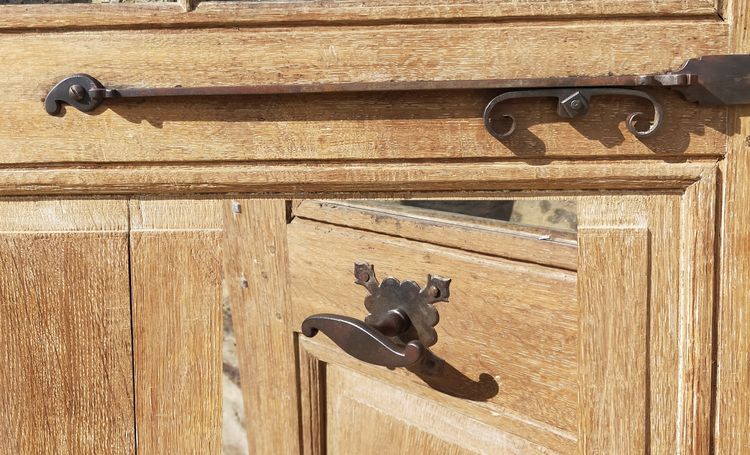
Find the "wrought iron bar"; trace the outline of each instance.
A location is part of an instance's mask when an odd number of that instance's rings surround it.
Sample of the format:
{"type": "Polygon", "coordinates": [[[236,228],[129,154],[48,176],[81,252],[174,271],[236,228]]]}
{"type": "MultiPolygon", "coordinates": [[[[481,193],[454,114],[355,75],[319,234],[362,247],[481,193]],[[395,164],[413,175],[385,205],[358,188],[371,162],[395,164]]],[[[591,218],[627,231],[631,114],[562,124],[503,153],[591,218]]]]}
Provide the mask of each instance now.
{"type": "Polygon", "coordinates": [[[51,89],[44,102],[46,111],[52,115],[61,114],[63,105],[69,105],[83,112],[93,111],[107,99],[200,96],[233,96],[314,93],[492,89],[507,91],[491,99],[484,112],[484,122],[489,133],[501,140],[512,133],[516,123],[511,114],[504,113],[500,116],[511,118],[513,124],[509,130],[500,133],[492,127],[493,113],[498,105],[507,99],[535,97],[558,97],[558,115],[567,118],[573,118],[586,114],[591,96],[602,95],[635,96],[646,99],[653,105],[654,115],[650,126],[641,132],[635,128],[636,118],[643,114],[638,112],[627,115],[626,126],[637,137],[648,137],[657,131],[663,118],[661,106],[653,97],[638,89],[645,87],[663,87],[680,92],[686,101],[703,105],[750,104],[750,55],[715,55],[688,60],[680,69],[659,74],[641,75],[552,77],[548,78],[475,80],[352,82],[324,83],[261,84],[236,86],[185,87],[180,86],[152,88],[124,87],[107,87],[93,77],[85,74],[78,74],[65,78],[51,89]]]}

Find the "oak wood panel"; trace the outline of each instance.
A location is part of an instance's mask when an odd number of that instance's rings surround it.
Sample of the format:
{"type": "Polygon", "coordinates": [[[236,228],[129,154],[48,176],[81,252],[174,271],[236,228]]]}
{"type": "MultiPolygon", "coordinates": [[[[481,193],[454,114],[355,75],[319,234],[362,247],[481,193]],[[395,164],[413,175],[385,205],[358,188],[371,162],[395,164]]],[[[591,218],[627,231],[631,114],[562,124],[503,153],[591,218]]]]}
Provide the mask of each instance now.
{"type": "Polygon", "coordinates": [[[338,1],[334,3],[319,0],[285,4],[248,2],[198,2],[194,0],[180,0],[179,4],[117,5],[82,5],[78,4],[61,6],[41,5],[14,5],[1,7],[0,29],[75,29],[105,27],[120,28],[126,26],[139,27],[154,26],[181,27],[211,24],[247,26],[297,24],[330,24],[358,22],[371,22],[444,21],[544,18],[569,18],[615,16],[690,16],[717,18],[715,2],[711,0],[666,0],[655,2],[648,0],[608,0],[516,2],[510,1],[467,1],[457,2],[400,0],[385,2],[338,1]],[[189,14],[183,12],[194,8],[199,7],[189,14]]]}
{"type": "MultiPolygon", "coordinates": [[[[411,380],[397,369],[393,371],[360,362],[345,353],[339,348],[321,338],[308,338],[299,336],[299,350],[305,358],[316,359],[319,367],[323,372],[323,379],[314,385],[322,388],[319,404],[326,408],[327,395],[338,391],[326,388],[327,381],[325,375],[330,366],[364,375],[374,381],[397,389],[399,394],[406,393],[443,406],[446,412],[451,414],[455,411],[489,427],[488,435],[497,440],[504,440],[508,447],[524,447],[529,452],[543,451],[547,453],[575,453],[575,445],[560,436],[547,438],[542,445],[533,443],[517,435],[510,429],[518,429],[510,420],[484,406],[480,406],[481,412],[477,412],[477,404],[463,399],[449,396],[443,393],[411,380]]],[[[318,418],[323,420],[310,422],[313,428],[326,429],[327,410],[323,409],[318,418]]],[[[308,375],[302,377],[306,380],[314,378],[308,375]]]]}
{"type": "Polygon", "coordinates": [[[299,450],[296,358],[293,332],[290,325],[292,311],[287,288],[288,284],[287,261],[286,204],[284,200],[259,200],[237,199],[223,203],[223,219],[224,227],[223,248],[226,253],[224,267],[237,340],[243,392],[246,413],[253,422],[247,429],[251,453],[293,453],[299,450]]]}
{"type": "MultiPolygon", "coordinates": [[[[644,354],[648,360],[647,409],[646,427],[648,447],[652,453],[670,453],[684,451],[704,450],[711,425],[709,416],[710,404],[712,341],[710,336],[713,317],[713,260],[711,255],[713,240],[712,226],[715,222],[716,169],[706,169],[702,178],[680,195],[585,196],[578,200],[579,228],[581,236],[588,228],[598,232],[610,229],[647,229],[649,242],[647,331],[643,334],[644,354]]],[[[595,261],[596,250],[587,251],[588,245],[579,240],[579,255],[595,261]]],[[[608,263],[617,268],[625,256],[609,254],[608,263]]],[[[618,343],[612,349],[626,349],[631,345],[618,343]]],[[[601,277],[590,278],[592,283],[599,283],[601,277]]],[[[606,414],[608,408],[598,408],[606,414]]],[[[603,275],[604,269],[594,274],[603,275]]]]}
{"type": "Polygon", "coordinates": [[[439,402],[404,391],[385,382],[379,381],[350,369],[336,365],[329,365],[326,369],[327,440],[330,453],[392,453],[396,447],[399,453],[482,454],[516,454],[551,453],[544,448],[504,434],[499,430],[446,407],[439,402]],[[350,431],[355,427],[359,431],[350,431]]]}
{"type": "Polygon", "coordinates": [[[680,251],[680,307],[679,311],[680,331],[680,342],[679,367],[681,386],[679,401],[678,427],[680,432],[677,442],[680,450],[693,453],[709,453],[712,447],[711,436],[712,430],[713,382],[715,314],[714,310],[716,295],[715,263],[717,219],[716,212],[718,194],[717,173],[715,169],[706,172],[700,181],[688,188],[681,200],[680,236],[682,240],[680,251]]]}
{"type": "Polygon", "coordinates": [[[580,255],[579,260],[578,296],[580,312],[580,400],[581,406],[579,440],[581,453],[639,453],[647,449],[649,443],[647,430],[648,332],[649,254],[647,231],[644,226],[599,228],[579,228],[580,255]]]}
{"type": "Polygon", "coordinates": [[[261,96],[257,97],[216,97],[110,101],[93,115],[70,110],[62,117],[47,116],[40,102],[52,85],[66,75],[86,71],[107,84],[126,86],[221,85],[275,83],[481,79],[543,77],[589,74],[641,74],[677,68],[689,57],[727,52],[727,26],[719,22],[591,22],[558,25],[544,24],[421,25],[369,27],[100,31],[81,33],[36,33],[0,35],[0,46],[5,52],[1,75],[7,88],[0,93],[0,114],[6,121],[0,125],[0,163],[28,163],[280,160],[464,159],[478,156],[502,159],[629,155],[633,156],[723,155],[724,108],[695,108],[670,92],[660,91],[669,116],[660,135],[641,142],[625,131],[624,120],[629,110],[643,107],[638,100],[600,97],[593,102],[591,114],[572,123],[557,118],[550,100],[531,101],[518,106],[520,131],[504,144],[484,132],[481,113],[492,92],[261,96]],[[684,39],[685,26],[701,39],[684,39]],[[644,53],[643,42],[653,43],[644,53]]]}
{"type": "Polygon", "coordinates": [[[128,227],[128,212],[127,203],[121,199],[45,199],[15,198],[0,200],[0,231],[5,232],[19,231],[50,232],[126,231],[128,227]]]}
{"type": "Polygon", "coordinates": [[[37,101],[12,101],[2,108],[14,124],[4,127],[0,145],[6,151],[1,158],[3,163],[37,163],[50,161],[49,146],[54,145],[54,161],[110,161],[115,162],[156,161],[320,160],[407,159],[467,159],[471,158],[524,159],[614,155],[653,157],[692,155],[722,155],[725,150],[725,107],[700,107],[684,101],[675,93],[660,89],[651,93],[664,104],[666,118],[659,134],[646,140],[638,140],[626,130],[625,120],[629,112],[651,109],[637,98],[594,97],[588,115],[572,122],[557,116],[553,99],[541,99],[506,103],[517,118],[517,132],[505,141],[498,141],[486,132],[482,118],[483,109],[497,91],[302,95],[152,99],[140,101],[126,100],[110,103],[94,116],[71,110],[62,118],[50,117],[37,101]],[[65,130],[85,130],[88,134],[71,136],[60,134],[65,130]]]}
{"type": "Polygon", "coordinates": [[[3,366],[0,370],[0,454],[65,453],[97,454],[101,453],[134,454],[133,382],[129,288],[127,222],[125,202],[112,200],[18,200],[0,202],[0,359],[3,366]]]}
{"type": "Polygon", "coordinates": [[[713,165],[712,161],[667,164],[653,161],[617,162],[576,162],[525,163],[449,163],[358,164],[348,165],[336,164],[258,165],[242,164],[211,166],[135,166],[94,168],[0,169],[0,195],[67,194],[130,194],[134,193],[191,194],[237,192],[296,197],[325,193],[325,197],[361,197],[370,191],[369,197],[376,197],[378,192],[389,197],[406,197],[418,191],[429,192],[434,196],[465,196],[469,191],[518,190],[541,194],[546,191],[621,190],[682,190],[699,180],[702,172],[713,165]]]}
{"type": "MultiPolygon", "coordinates": [[[[332,312],[361,318],[367,314],[362,303],[366,291],[350,283],[354,261],[366,260],[374,264],[380,278],[390,275],[424,282],[427,272],[453,278],[451,302],[437,305],[442,319],[437,328],[440,340],[433,348],[435,353],[446,360],[465,379],[450,383],[433,382],[435,386],[453,395],[488,403],[472,410],[472,415],[498,414],[513,422],[505,428],[529,440],[555,447],[563,451],[572,450],[576,428],[577,394],[575,275],[571,272],[483,256],[336,226],[295,219],[289,227],[290,275],[295,327],[299,327],[305,317],[313,313],[332,312]]],[[[410,380],[421,382],[416,376],[410,380]]]]}
{"type": "MultiPolygon", "coordinates": [[[[683,320],[680,291],[681,275],[681,245],[692,241],[688,231],[683,229],[683,219],[682,205],[684,196],[652,196],[646,197],[633,196],[630,201],[623,201],[625,206],[611,207],[610,211],[618,217],[617,224],[631,223],[638,226],[648,226],[650,260],[649,265],[649,324],[646,336],[648,340],[648,380],[649,392],[647,400],[649,405],[648,428],[651,453],[677,452],[679,445],[677,433],[681,394],[685,389],[681,387],[680,363],[681,351],[680,325],[683,320]],[[628,211],[646,218],[642,222],[622,219],[628,211]]],[[[713,218],[710,211],[699,213],[691,212],[691,215],[710,223],[713,218]]],[[[592,209],[601,205],[594,203],[592,209]]]]}
{"type": "Polygon", "coordinates": [[[168,231],[197,230],[218,230],[223,229],[223,222],[221,214],[221,200],[214,199],[184,198],[165,199],[160,197],[148,197],[140,196],[129,201],[130,229],[138,231],[168,231]]]}
{"type": "Polygon", "coordinates": [[[177,202],[153,200],[133,200],[130,204],[132,218],[131,249],[136,400],[136,414],[139,453],[190,452],[219,453],[222,441],[222,316],[221,231],[215,227],[220,219],[217,201],[213,201],[213,217],[193,218],[189,204],[177,202]],[[174,227],[174,220],[189,221],[182,229],[174,227]]]}
{"type": "Polygon", "coordinates": [[[423,242],[530,262],[538,262],[570,270],[576,270],[578,252],[575,243],[575,234],[558,234],[546,229],[515,225],[507,222],[467,217],[443,218],[443,214],[414,207],[405,207],[363,204],[356,201],[304,201],[294,209],[294,216],[303,218],[406,238],[423,242]]]}
{"type": "MultiPolygon", "coordinates": [[[[714,419],[715,453],[750,453],[750,411],[750,318],[750,237],[747,232],[750,219],[750,143],[750,109],[746,106],[731,111],[732,134],[726,160],[722,162],[723,185],[720,238],[720,266],[718,275],[717,344],[716,389],[714,419]]],[[[724,2],[726,20],[732,24],[731,47],[733,52],[750,53],[750,4],[743,0],[728,0],[724,2]]]]}

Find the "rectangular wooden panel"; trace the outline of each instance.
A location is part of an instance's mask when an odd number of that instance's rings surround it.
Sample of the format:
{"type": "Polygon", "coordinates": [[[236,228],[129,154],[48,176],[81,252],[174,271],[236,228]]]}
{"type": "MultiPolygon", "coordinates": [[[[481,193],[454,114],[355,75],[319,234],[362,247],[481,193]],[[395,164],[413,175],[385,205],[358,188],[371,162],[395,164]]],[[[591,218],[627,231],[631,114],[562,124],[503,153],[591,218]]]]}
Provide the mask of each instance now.
{"type": "Polygon", "coordinates": [[[39,102],[64,75],[89,72],[106,84],[123,86],[224,85],[272,83],[483,79],[650,73],[679,67],[687,58],[727,52],[727,26],[719,22],[654,21],[631,23],[573,22],[563,27],[547,24],[420,25],[371,27],[300,27],[296,28],[111,31],[89,31],[83,41],[79,34],[36,33],[0,35],[5,57],[0,74],[6,86],[0,94],[0,146],[2,163],[45,163],[53,149],[55,162],[102,162],[308,160],[432,159],[577,157],[615,155],[658,157],[690,154],[715,156],[724,153],[725,109],[697,108],[662,90],[656,95],[665,103],[668,120],[659,136],[640,142],[624,129],[626,113],[645,108],[635,99],[596,97],[589,115],[572,123],[558,118],[548,99],[514,105],[519,115],[518,133],[503,144],[484,131],[481,115],[493,92],[261,96],[257,97],[210,97],[185,99],[117,100],[91,116],[71,109],[62,117],[50,117],[39,102]],[[702,39],[684,40],[685,27],[702,39]],[[70,58],[71,49],[79,49],[76,58],[70,58]],[[643,43],[651,43],[646,53],[643,43]]]}
{"type": "Polygon", "coordinates": [[[297,385],[296,380],[296,358],[293,332],[290,326],[291,309],[289,300],[287,262],[289,257],[286,234],[286,204],[284,200],[261,200],[240,199],[223,203],[224,234],[223,245],[226,255],[224,264],[226,283],[234,320],[246,413],[250,422],[248,426],[248,441],[251,453],[294,453],[299,450],[297,385]]]}
{"type": "Polygon", "coordinates": [[[326,369],[326,408],[327,446],[330,453],[338,454],[353,453],[378,453],[491,454],[533,454],[551,453],[543,448],[506,434],[494,428],[444,406],[439,401],[427,399],[341,366],[329,365],[326,369]]]}
{"type": "Polygon", "coordinates": [[[649,249],[648,230],[641,228],[614,227],[607,229],[579,228],[579,271],[578,290],[580,313],[580,396],[581,408],[579,440],[581,453],[638,453],[647,450],[648,445],[648,337],[649,249]]]}
{"type": "MultiPolygon", "coordinates": [[[[440,339],[433,349],[458,374],[443,376],[438,381],[424,380],[445,393],[438,398],[479,419],[488,419],[495,425],[537,443],[566,452],[574,450],[577,415],[577,390],[575,273],[534,264],[526,264],[325,224],[296,219],[289,226],[290,277],[295,327],[299,327],[304,317],[317,313],[335,313],[361,318],[368,314],[362,303],[367,291],[352,283],[353,262],[366,261],[373,263],[381,280],[388,276],[425,282],[427,273],[453,278],[450,303],[437,303],[441,320],[436,328],[440,339]]],[[[392,380],[423,383],[421,379],[404,371],[396,371],[392,380]]]]}
{"type": "Polygon", "coordinates": [[[69,200],[65,201],[16,201],[0,202],[0,345],[0,454],[70,453],[83,454],[133,454],[135,441],[128,260],[127,218],[124,201],[69,200]]]}
{"type": "Polygon", "coordinates": [[[221,230],[216,228],[219,218],[217,201],[181,201],[135,200],[131,203],[131,245],[136,401],[136,414],[139,453],[190,452],[219,453],[222,445],[222,315],[221,230]]]}

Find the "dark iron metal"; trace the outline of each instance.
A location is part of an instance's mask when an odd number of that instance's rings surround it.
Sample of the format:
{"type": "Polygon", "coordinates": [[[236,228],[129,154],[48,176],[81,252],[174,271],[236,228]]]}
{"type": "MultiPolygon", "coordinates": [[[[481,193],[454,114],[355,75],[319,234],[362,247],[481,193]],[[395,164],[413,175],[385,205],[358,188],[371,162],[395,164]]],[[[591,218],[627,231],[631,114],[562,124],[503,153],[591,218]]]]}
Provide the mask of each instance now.
{"type": "MultiPolygon", "coordinates": [[[[575,76],[552,78],[432,81],[404,81],[283,84],[264,84],[237,86],[140,88],[107,88],[94,78],[84,74],[76,74],[61,81],[50,91],[45,100],[45,108],[52,116],[61,113],[61,104],[67,104],[86,113],[95,110],[106,98],[132,98],[194,96],[258,95],[308,93],[438,90],[495,89],[516,91],[500,95],[503,99],[494,98],[485,110],[485,125],[492,121],[487,117],[502,100],[533,96],[527,90],[532,89],[543,96],[550,96],[559,98],[558,113],[565,118],[574,118],[585,114],[591,96],[604,94],[636,96],[649,100],[656,111],[651,126],[643,132],[635,129],[635,120],[641,113],[630,114],[627,118],[628,129],[638,137],[648,137],[658,130],[661,119],[661,106],[649,95],[633,89],[644,87],[665,87],[680,92],[687,101],[703,105],[750,104],[750,55],[715,55],[688,60],[679,70],[651,75],[601,76],[575,76]],[[550,94],[547,90],[561,89],[550,94]]],[[[499,132],[488,126],[489,133],[499,139],[507,137],[514,128],[514,124],[509,131],[499,132]]]]}
{"type": "Polygon", "coordinates": [[[510,119],[511,125],[505,132],[499,132],[494,128],[492,114],[498,104],[510,99],[552,97],[558,99],[558,105],[557,112],[560,117],[571,119],[585,115],[588,111],[591,97],[598,95],[614,95],[639,97],[647,100],[652,104],[654,111],[653,119],[649,128],[645,130],[636,129],[637,118],[644,114],[640,112],[630,113],[626,119],[626,126],[631,133],[640,138],[648,137],[655,133],[661,125],[663,116],[663,109],[660,103],[647,93],[637,90],[617,88],[590,88],[572,89],[567,88],[563,89],[549,89],[506,92],[492,99],[485,108],[483,116],[485,127],[490,134],[499,140],[505,139],[515,131],[516,121],[513,115],[506,113],[501,113],[502,117],[510,119]]]}
{"type": "Polygon", "coordinates": [[[301,327],[303,335],[311,337],[321,331],[325,334],[347,353],[362,361],[391,368],[413,366],[422,361],[429,347],[437,343],[437,335],[434,329],[439,320],[439,315],[433,304],[442,301],[447,301],[449,294],[450,279],[428,275],[428,284],[422,289],[413,281],[409,280],[402,282],[390,277],[379,283],[372,266],[366,263],[356,263],[354,272],[356,283],[365,287],[371,294],[365,298],[365,306],[370,313],[363,321],[345,316],[330,314],[318,314],[306,318],[301,327]]]}

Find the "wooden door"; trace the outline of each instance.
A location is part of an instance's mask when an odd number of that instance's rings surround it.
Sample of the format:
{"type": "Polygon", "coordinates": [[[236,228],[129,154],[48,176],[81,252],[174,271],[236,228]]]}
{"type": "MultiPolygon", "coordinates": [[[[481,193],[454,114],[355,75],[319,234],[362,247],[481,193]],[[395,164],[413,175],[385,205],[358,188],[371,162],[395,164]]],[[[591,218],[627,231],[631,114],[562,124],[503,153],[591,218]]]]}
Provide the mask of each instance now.
{"type": "Polygon", "coordinates": [[[219,452],[227,443],[225,410],[246,414],[247,448],[251,453],[429,452],[742,453],[748,449],[747,291],[747,157],[747,111],[688,105],[676,93],[655,89],[648,92],[664,104],[666,124],[660,134],[643,142],[627,133],[625,115],[642,107],[638,100],[600,96],[587,117],[562,121],[545,100],[515,102],[519,131],[502,143],[485,133],[481,113],[493,90],[114,100],[89,115],[69,108],[58,118],[46,114],[40,101],[60,78],[83,71],[112,86],[157,87],[303,83],[479,80],[662,72],[701,55],[748,52],[746,0],[422,1],[162,2],[135,4],[16,5],[0,0],[0,195],[5,208],[0,227],[0,355],[9,367],[0,372],[0,452],[159,453],[219,452]],[[454,277],[455,297],[440,306],[439,342],[434,348],[471,387],[459,391],[406,370],[389,371],[352,360],[321,336],[309,339],[299,334],[303,318],[323,310],[363,318],[363,289],[350,283],[353,260],[373,261],[379,274],[424,281],[428,272],[454,277]],[[557,242],[485,225],[368,208],[353,199],[564,199],[576,203],[579,221],[575,238],[557,242]],[[237,372],[221,360],[236,335],[237,372]],[[244,406],[226,404],[225,393],[241,389],[244,406]],[[234,331],[225,331],[229,307],[234,331]]]}
{"type": "MultiPolygon", "coordinates": [[[[278,412],[284,407],[276,394],[297,382],[300,392],[302,448],[304,453],[377,453],[381,451],[462,453],[635,453],[643,450],[670,451],[682,443],[707,448],[710,404],[710,352],[710,320],[711,260],[700,253],[713,243],[711,203],[694,206],[714,184],[709,176],[678,195],[575,197],[580,218],[577,235],[557,236],[485,222],[446,220],[438,216],[375,204],[305,201],[297,206],[289,223],[282,202],[243,201],[243,212],[232,222],[239,226],[260,213],[275,212],[274,243],[226,272],[230,275],[260,273],[260,285],[251,285],[243,304],[273,320],[269,327],[287,327],[287,335],[265,333],[255,341],[256,370],[276,364],[268,383],[250,385],[278,412]],[[375,264],[380,275],[414,279],[424,285],[428,272],[453,278],[450,302],[439,304],[438,342],[432,350],[447,363],[437,374],[372,366],[351,357],[321,335],[311,339],[298,334],[303,320],[314,313],[333,313],[362,318],[368,314],[362,305],[365,290],[353,284],[352,262],[365,260],[375,264]],[[296,362],[295,370],[281,367],[285,348],[288,363],[296,362]],[[679,408],[690,402],[690,411],[679,408]]],[[[278,421],[250,430],[271,447],[280,444],[294,424],[290,415],[284,431],[275,430],[278,421]]]]}
{"type": "Polygon", "coordinates": [[[289,283],[294,327],[299,327],[306,317],[318,313],[336,313],[363,319],[368,313],[363,304],[367,290],[353,284],[353,263],[365,261],[372,263],[381,282],[388,276],[415,280],[425,288],[428,274],[451,278],[449,301],[433,304],[439,311],[438,342],[431,349],[445,364],[392,371],[353,359],[322,335],[312,338],[298,337],[301,381],[304,404],[318,410],[317,414],[304,413],[303,434],[320,433],[315,439],[306,440],[306,449],[315,452],[325,447],[329,453],[420,453],[540,453],[544,447],[564,453],[574,453],[576,444],[578,401],[576,273],[577,253],[574,234],[526,228],[488,218],[455,214],[445,210],[473,209],[472,213],[491,215],[501,213],[506,201],[422,203],[420,207],[390,203],[346,203],[305,201],[297,207],[293,221],[288,225],[289,283]]]}

